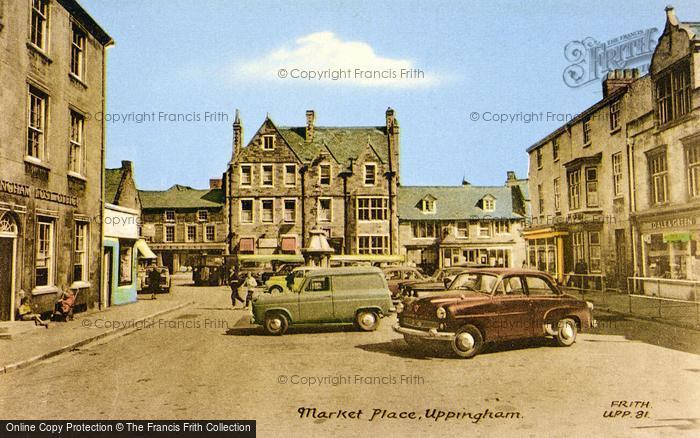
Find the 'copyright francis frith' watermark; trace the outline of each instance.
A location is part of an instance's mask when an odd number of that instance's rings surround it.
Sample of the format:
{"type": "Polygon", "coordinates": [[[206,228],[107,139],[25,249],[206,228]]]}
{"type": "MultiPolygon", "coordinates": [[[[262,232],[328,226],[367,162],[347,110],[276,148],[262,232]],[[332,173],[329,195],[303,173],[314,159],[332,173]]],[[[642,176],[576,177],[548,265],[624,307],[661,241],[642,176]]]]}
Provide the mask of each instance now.
{"type": "Polygon", "coordinates": [[[88,113],[84,115],[87,120],[92,119],[114,125],[119,124],[157,124],[162,123],[166,124],[181,123],[227,123],[233,119],[232,115],[223,111],[193,111],[181,112],[159,111],[152,110],[148,111],[124,111],[106,112],[88,113]]]}
{"type": "Polygon", "coordinates": [[[356,386],[354,385],[367,386],[400,385],[425,385],[425,380],[423,376],[412,374],[394,374],[374,375],[352,374],[336,374],[322,375],[282,374],[277,376],[276,382],[281,385],[290,385],[301,386],[318,387],[356,386]]]}
{"type": "MultiPolygon", "coordinates": [[[[522,124],[545,123],[555,122],[558,123],[567,123],[577,118],[581,113],[575,113],[555,111],[512,111],[508,112],[496,110],[489,110],[485,111],[474,111],[470,112],[468,117],[470,121],[501,124],[522,124]]],[[[608,116],[607,112],[600,112],[591,114],[591,118],[599,118],[607,120],[608,116]]]]}
{"type": "Polygon", "coordinates": [[[315,69],[291,67],[292,68],[279,68],[276,73],[279,79],[288,80],[323,81],[377,81],[410,80],[421,80],[426,78],[426,74],[424,70],[417,68],[398,68],[376,69],[352,68],[335,68],[315,69]]]}
{"type": "Polygon", "coordinates": [[[136,320],[114,320],[99,318],[94,319],[86,318],[81,320],[81,325],[86,328],[109,329],[134,329],[138,330],[147,329],[230,329],[228,321],[223,319],[211,319],[207,318],[201,319],[173,319],[155,318],[136,320]]]}

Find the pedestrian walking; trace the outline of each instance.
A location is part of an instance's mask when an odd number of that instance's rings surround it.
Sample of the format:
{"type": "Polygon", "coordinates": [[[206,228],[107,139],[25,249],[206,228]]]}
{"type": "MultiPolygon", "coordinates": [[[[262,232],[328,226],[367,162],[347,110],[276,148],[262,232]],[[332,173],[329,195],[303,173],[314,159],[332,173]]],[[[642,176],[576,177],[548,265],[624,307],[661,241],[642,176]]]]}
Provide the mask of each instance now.
{"type": "Polygon", "coordinates": [[[238,271],[232,271],[229,280],[229,285],[231,289],[231,299],[232,307],[236,309],[236,301],[239,301],[243,304],[245,304],[245,300],[239,296],[239,289],[243,283],[243,279],[239,278],[238,271]]]}
{"type": "Polygon", "coordinates": [[[156,266],[152,266],[148,274],[148,285],[152,295],[151,299],[156,299],[156,295],[160,290],[161,275],[160,271],[156,266]]]}
{"type": "Polygon", "coordinates": [[[255,292],[255,288],[258,286],[257,282],[250,272],[249,272],[246,279],[244,283],[244,290],[246,293],[245,305],[245,309],[249,309],[249,305],[252,300],[253,294],[255,292]]]}

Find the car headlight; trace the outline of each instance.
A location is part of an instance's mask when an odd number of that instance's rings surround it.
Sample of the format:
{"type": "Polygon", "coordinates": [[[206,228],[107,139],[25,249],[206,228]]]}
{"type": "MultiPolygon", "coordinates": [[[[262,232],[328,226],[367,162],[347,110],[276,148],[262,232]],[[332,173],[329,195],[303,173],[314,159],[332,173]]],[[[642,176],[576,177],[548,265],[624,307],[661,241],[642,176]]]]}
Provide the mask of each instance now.
{"type": "Polygon", "coordinates": [[[403,303],[399,302],[395,307],[397,313],[402,313],[404,309],[404,307],[403,303]]]}
{"type": "Polygon", "coordinates": [[[436,311],[436,315],[438,319],[445,319],[447,315],[447,314],[446,310],[442,307],[438,307],[436,311]]]}
{"type": "Polygon", "coordinates": [[[586,306],[587,304],[588,309],[592,311],[594,308],[594,306],[592,302],[586,301],[586,306]]]}

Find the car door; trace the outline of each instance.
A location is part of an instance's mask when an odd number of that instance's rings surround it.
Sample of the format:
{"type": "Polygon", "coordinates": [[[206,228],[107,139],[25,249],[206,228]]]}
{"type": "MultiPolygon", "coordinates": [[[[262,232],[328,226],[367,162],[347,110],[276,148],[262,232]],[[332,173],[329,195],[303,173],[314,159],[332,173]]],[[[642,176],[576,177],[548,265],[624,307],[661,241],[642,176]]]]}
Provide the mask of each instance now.
{"type": "Polygon", "coordinates": [[[558,306],[561,301],[561,297],[553,285],[546,279],[540,276],[526,275],[525,281],[530,299],[533,316],[533,328],[540,331],[540,335],[543,330],[544,319],[548,311],[558,306]]]}
{"type": "Polygon", "coordinates": [[[330,276],[315,276],[308,279],[305,283],[302,290],[299,294],[299,302],[300,322],[316,322],[329,321],[333,320],[333,305],[331,284],[331,280],[330,276]]]}
{"type": "Polygon", "coordinates": [[[498,309],[498,331],[500,339],[515,339],[531,337],[533,332],[532,327],[532,311],[529,298],[526,291],[523,278],[520,276],[505,276],[501,281],[496,290],[494,295],[499,302],[498,309]]]}

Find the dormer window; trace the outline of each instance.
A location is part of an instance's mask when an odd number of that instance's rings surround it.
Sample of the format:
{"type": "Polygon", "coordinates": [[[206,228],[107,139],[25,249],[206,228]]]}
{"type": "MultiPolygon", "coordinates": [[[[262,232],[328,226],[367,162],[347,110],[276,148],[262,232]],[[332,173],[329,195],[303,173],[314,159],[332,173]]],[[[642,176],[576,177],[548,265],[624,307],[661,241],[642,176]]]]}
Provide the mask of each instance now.
{"type": "Polygon", "coordinates": [[[482,203],[482,210],[489,212],[491,212],[495,210],[496,206],[496,202],[495,198],[489,195],[488,195],[481,199],[482,203]]]}
{"type": "Polygon", "coordinates": [[[435,198],[431,196],[426,196],[428,197],[423,198],[420,203],[420,208],[423,213],[435,213],[436,209],[436,200],[435,198]]]}
{"type": "Polygon", "coordinates": [[[264,137],[263,135],[262,149],[267,151],[271,151],[274,150],[274,145],[275,137],[272,135],[265,135],[264,137]]]}

